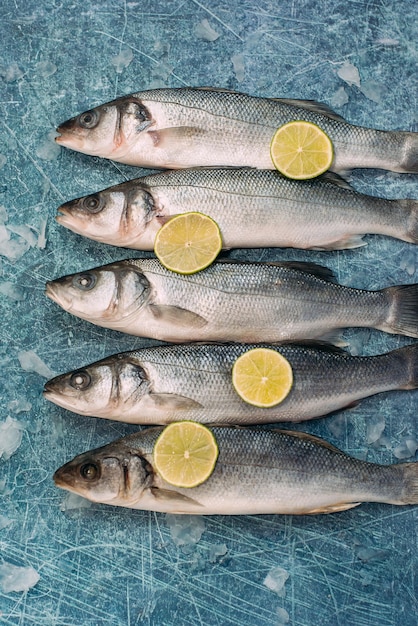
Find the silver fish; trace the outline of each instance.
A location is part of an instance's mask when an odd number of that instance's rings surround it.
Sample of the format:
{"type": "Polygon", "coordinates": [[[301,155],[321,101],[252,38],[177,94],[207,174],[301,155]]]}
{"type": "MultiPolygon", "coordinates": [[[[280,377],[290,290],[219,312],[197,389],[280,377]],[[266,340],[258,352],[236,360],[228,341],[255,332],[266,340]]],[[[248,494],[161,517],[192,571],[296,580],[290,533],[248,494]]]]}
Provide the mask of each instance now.
{"type": "Polygon", "coordinates": [[[97,325],[132,334],[171,342],[194,341],[216,341],[269,342],[315,338],[320,338],[339,329],[351,326],[376,328],[388,332],[418,337],[418,285],[397,286],[375,291],[353,289],[330,282],[333,274],[326,268],[306,263],[264,263],[216,262],[204,271],[188,276],[179,275],[166,269],[154,258],[125,260],[48,282],[45,294],[66,310],[97,325]]]}
{"type": "Polygon", "coordinates": [[[188,344],[159,346],[114,355],[85,367],[56,377],[44,384],[44,396],[49,400],[76,413],[140,424],[163,424],[184,419],[210,423],[254,424],[279,421],[292,422],[308,420],[353,405],[363,398],[381,392],[399,389],[413,389],[418,387],[418,343],[382,355],[369,357],[354,357],[334,346],[312,342],[305,345],[287,344],[280,345],[264,344],[188,344]],[[232,386],[232,366],[240,355],[255,347],[267,347],[278,351],[288,360],[292,368],[294,383],[286,399],[276,407],[262,408],[251,406],[241,399],[232,386]]]}
{"type": "Polygon", "coordinates": [[[144,430],[92,451],[79,455],[56,471],[54,478],[56,485],[96,502],[131,508],[183,514],[308,514],[327,513],[349,509],[363,502],[381,502],[399,505],[418,504],[418,463],[407,463],[385,466],[358,460],[347,455],[319,438],[303,433],[264,429],[223,427],[211,428],[219,446],[219,455],[214,471],[207,481],[194,488],[173,487],[164,481],[156,470],[153,458],[153,446],[162,429],[157,427],[144,430]]]}
{"type": "Polygon", "coordinates": [[[306,249],[336,249],[353,248],[363,245],[362,236],[367,233],[388,235],[413,243],[418,243],[418,202],[414,200],[387,200],[358,193],[339,177],[329,174],[317,180],[305,181],[290,180],[271,170],[198,168],[189,170],[168,172],[142,177],[66,203],[59,207],[57,221],[73,231],[100,242],[141,250],[153,250],[155,237],[162,225],[172,216],[197,210],[209,215],[220,227],[224,248],[291,247],[306,249]]]}
{"type": "Polygon", "coordinates": [[[61,124],[56,130],[61,134],[55,139],[59,144],[77,151],[137,166],[175,169],[198,166],[244,166],[273,169],[270,153],[270,143],[277,128],[292,120],[305,120],[315,123],[325,131],[333,142],[334,158],[331,169],[336,172],[353,168],[380,168],[397,172],[418,172],[418,133],[374,130],[350,125],[326,106],[312,101],[260,98],[218,89],[182,88],[177,89],[158,89],[134,93],[89,110],[61,124]]]}

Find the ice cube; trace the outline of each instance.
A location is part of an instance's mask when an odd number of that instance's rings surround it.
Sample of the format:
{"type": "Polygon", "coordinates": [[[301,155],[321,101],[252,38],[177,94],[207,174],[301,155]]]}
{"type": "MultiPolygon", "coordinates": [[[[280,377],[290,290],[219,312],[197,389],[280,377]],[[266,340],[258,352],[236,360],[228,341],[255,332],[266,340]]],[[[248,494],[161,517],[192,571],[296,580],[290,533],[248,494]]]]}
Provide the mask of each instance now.
{"type": "Polygon", "coordinates": [[[209,556],[209,560],[212,564],[213,563],[217,562],[222,557],[226,555],[228,551],[226,544],[215,544],[210,547],[209,556]]]}
{"type": "Polygon", "coordinates": [[[13,523],[12,520],[9,519],[3,515],[0,515],[0,531],[13,523]]]}
{"type": "Polygon", "coordinates": [[[207,19],[203,19],[195,28],[195,35],[200,38],[206,41],[212,42],[218,39],[221,35],[215,30],[214,30],[207,19]]]}
{"type": "Polygon", "coordinates": [[[3,593],[6,593],[27,591],[39,582],[40,576],[33,567],[20,567],[4,561],[0,566],[0,586],[2,589],[3,593]]]}
{"type": "Polygon", "coordinates": [[[265,586],[276,593],[281,597],[285,598],[285,590],[284,586],[286,581],[289,577],[289,573],[284,569],[278,566],[272,568],[268,573],[266,577],[263,582],[265,586]]]}
{"type": "Polygon", "coordinates": [[[17,286],[11,282],[7,281],[0,283],[0,294],[5,296],[14,301],[19,301],[23,300],[25,296],[22,290],[17,286]]]}
{"type": "Polygon", "coordinates": [[[367,431],[366,440],[368,444],[372,444],[377,442],[380,438],[385,428],[385,418],[380,415],[376,416],[370,417],[367,423],[367,431]]]}
{"type": "Polygon", "coordinates": [[[24,426],[21,422],[8,416],[4,422],[0,423],[0,459],[7,460],[11,457],[21,444],[23,434],[24,426]]]}
{"type": "Polygon", "coordinates": [[[112,64],[115,68],[116,73],[120,74],[125,68],[129,66],[133,59],[133,53],[131,48],[125,47],[127,48],[122,48],[118,55],[114,56],[111,60],[112,64]]]}
{"type": "Polygon", "coordinates": [[[395,457],[401,460],[410,458],[414,456],[418,448],[418,442],[416,438],[411,436],[407,436],[396,446],[393,452],[395,457]]]}
{"type": "Polygon", "coordinates": [[[338,76],[343,80],[349,85],[355,85],[360,88],[360,77],[359,72],[357,67],[352,64],[348,61],[345,61],[343,65],[339,69],[337,72],[338,76]]]}
{"type": "Polygon", "coordinates": [[[53,378],[55,375],[39,356],[32,350],[22,351],[18,353],[18,358],[22,369],[28,372],[36,373],[46,378],[53,378]]]}
{"type": "Polygon", "coordinates": [[[54,131],[48,131],[41,139],[36,149],[36,155],[43,160],[52,161],[56,159],[60,153],[61,149],[59,145],[55,142],[56,132],[54,131]]]}
{"type": "Polygon", "coordinates": [[[245,76],[245,72],[244,55],[241,53],[232,56],[231,59],[232,62],[235,75],[238,82],[242,82],[244,80],[245,76]]]}
{"type": "Polygon", "coordinates": [[[41,61],[36,64],[36,71],[39,77],[42,78],[46,78],[52,75],[57,71],[57,67],[55,64],[50,61],[41,61]]]}
{"type": "Polygon", "coordinates": [[[332,107],[340,107],[348,103],[349,99],[348,95],[343,86],[341,86],[334,94],[331,99],[330,103],[332,107]]]}
{"type": "Polygon", "coordinates": [[[167,514],[166,517],[170,532],[173,541],[178,547],[194,545],[200,541],[202,535],[205,530],[205,522],[203,516],[171,514],[167,514]]]}
{"type": "Polygon", "coordinates": [[[8,409],[12,412],[16,414],[18,414],[22,412],[27,412],[31,410],[32,406],[32,405],[27,399],[23,397],[20,397],[14,400],[13,400],[8,403],[8,409]]]}

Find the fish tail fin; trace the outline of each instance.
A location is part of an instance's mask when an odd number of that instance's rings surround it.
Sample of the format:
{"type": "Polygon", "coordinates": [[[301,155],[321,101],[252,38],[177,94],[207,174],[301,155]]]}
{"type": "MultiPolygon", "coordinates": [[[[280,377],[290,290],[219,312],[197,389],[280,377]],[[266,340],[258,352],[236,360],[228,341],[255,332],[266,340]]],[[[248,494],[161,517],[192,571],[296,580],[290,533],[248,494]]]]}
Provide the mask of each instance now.
{"type": "Polygon", "coordinates": [[[399,502],[395,503],[404,504],[418,504],[418,462],[413,462],[409,463],[403,463],[392,466],[402,473],[402,487],[400,494],[399,502]]]}
{"type": "Polygon", "coordinates": [[[409,389],[418,389],[418,342],[398,349],[384,355],[384,357],[390,357],[391,369],[402,377],[399,388],[404,390],[409,389]]]}
{"type": "Polygon", "coordinates": [[[398,132],[403,137],[401,158],[400,161],[400,166],[398,171],[404,173],[418,173],[418,133],[414,132],[398,132]]]}
{"type": "Polygon", "coordinates": [[[378,327],[388,333],[404,335],[411,337],[418,338],[418,284],[402,285],[389,287],[381,291],[387,296],[389,312],[385,322],[378,327]]]}
{"type": "Polygon", "coordinates": [[[402,213],[405,217],[406,226],[404,234],[401,238],[406,241],[417,244],[418,242],[418,201],[413,199],[403,199],[397,201],[398,205],[402,208],[402,213]]]}

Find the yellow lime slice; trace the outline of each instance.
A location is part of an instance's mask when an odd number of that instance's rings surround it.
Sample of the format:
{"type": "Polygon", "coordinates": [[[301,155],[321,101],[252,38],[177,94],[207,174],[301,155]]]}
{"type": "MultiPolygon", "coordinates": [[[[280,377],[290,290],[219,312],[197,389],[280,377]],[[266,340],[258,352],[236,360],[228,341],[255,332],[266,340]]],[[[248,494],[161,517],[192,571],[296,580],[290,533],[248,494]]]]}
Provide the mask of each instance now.
{"type": "Polygon", "coordinates": [[[222,241],[219,228],[215,221],[208,216],[198,212],[191,212],[172,217],[157,233],[154,246],[155,254],[163,265],[168,269],[181,274],[193,274],[209,266],[216,258],[222,247],[222,241]]]}
{"type": "Polygon", "coordinates": [[[311,122],[301,121],[291,121],[278,129],[273,137],[270,148],[272,161],[277,170],[289,178],[301,180],[314,178],[327,171],[332,164],[334,152],[332,142],[326,133],[319,127],[311,122]]]}
{"type": "Polygon", "coordinates": [[[172,485],[179,487],[191,488],[199,485],[208,479],[214,469],[218,455],[218,445],[212,432],[205,426],[199,423],[189,421],[173,422],[165,427],[154,445],[153,456],[156,470],[165,481],[172,485]]]}
{"type": "Polygon", "coordinates": [[[292,365],[278,352],[272,349],[256,348],[244,353],[235,361],[232,372],[232,382],[237,393],[246,402],[255,406],[267,408],[277,405],[284,400],[290,391],[293,381],[292,365]]]}

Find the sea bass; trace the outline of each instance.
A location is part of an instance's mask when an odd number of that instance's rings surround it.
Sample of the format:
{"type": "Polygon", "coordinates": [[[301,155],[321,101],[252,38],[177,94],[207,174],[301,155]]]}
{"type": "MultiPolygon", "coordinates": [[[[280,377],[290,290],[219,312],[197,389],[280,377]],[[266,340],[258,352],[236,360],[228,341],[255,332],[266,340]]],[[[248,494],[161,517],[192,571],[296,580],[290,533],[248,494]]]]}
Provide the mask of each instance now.
{"type": "Polygon", "coordinates": [[[418,200],[387,200],[358,193],[338,176],[328,174],[316,180],[304,181],[290,180],[271,170],[198,168],[156,174],[129,181],[90,195],[67,202],[58,208],[57,221],[73,231],[100,242],[140,250],[153,250],[156,233],[172,216],[197,210],[211,216],[220,227],[224,248],[289,247],[308,249],[337,249],[352,248],[364,245],[361,237],[367,233],[388,235],[413,243],[418,243],[418,200]]]}
{"type": "Polygon", "coordinates": [[[138,92],[115,100],[87,111],[61,124],[56,130],[61,134],[55,139],[59,144],[83,153],[107,158],[134,166],[175,169],[199,166],[245,166],[274,169],[270,154],[270,144],[275,131],[284,124],[293,120],[305,120],[315,123],[327,133],[334,145],[334,158],[331,169],[336,172],[353,168],[380,168],[397,172],[418,172],[418,133],[374,130],[348,124],[326,106],[312,101],[260,98],[226,90],[201,88],[169,88],[138,92]]]}
{"type": "Polygon", "coordinates": [[[210,423],[254,424],[279,421],[294,422],[312,419],[355,404],[361,399],[376,393],[398,389],[418,388],[418,343],[382,355],[369,357],[354,357],[342,350],[328,344],[312,342],[305,345],[289,344],[187,344],[160,346],[117,354],[74,371],[57,376],[45,384],[44,395],[48,400],[77,413],[139,424],[163,424],[184,419],[210,423]],[[284,401],[272,408],[259,408],[248,404],[239,397],[232,385],[232,366],[239,356],[255,347],[265,347],[276,350],[288,360],[292,368],[294,382],[291,391],[284,401]]]}
{"type": "Polygon", "coordinates": [[[333,275],[327,268],[311,264],[290,262],[278,263],[215,262],[205,270],[185,277],[165,269],[156,258],[140,258],[121,261],[47,282],[46,295],[67,311],[100,326],[139,336],[174,342],[203,341],[273,342],[278,341],[321,338],[336,330],[351,326],[371,327],[388,332],[418,337],[418,284],[391,287],[376,292],[349,288],[331,282],[333,275]]]}
{"type": "Polygon", "coordinates": [[[349,456],[321,439],[304,433],[265,429],[230,427],[213,427],[212,431],[218,443],[219,455],[213,474],[202,485],[192,488],[174,487],[165,482],[156,470],[153,458],[153,446],[162,429],[157,427],[143,430],[105,446],[80,455],[57,470],[53,477],[57,486],[76,493],[92,501],[131,508],[183,514],[308,514],[327,513],[349,509],[363,502],[381,502],[399,505],[418,504],[418,463],[407,463],[385,466],[358,460],[349,456]]]}

